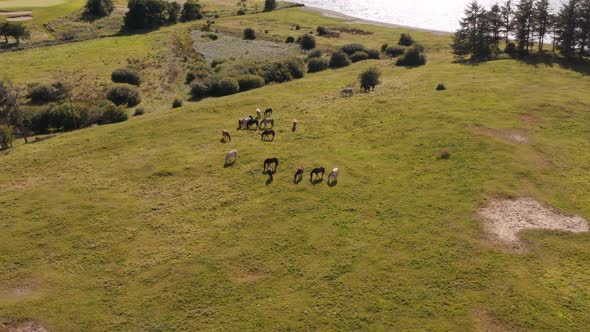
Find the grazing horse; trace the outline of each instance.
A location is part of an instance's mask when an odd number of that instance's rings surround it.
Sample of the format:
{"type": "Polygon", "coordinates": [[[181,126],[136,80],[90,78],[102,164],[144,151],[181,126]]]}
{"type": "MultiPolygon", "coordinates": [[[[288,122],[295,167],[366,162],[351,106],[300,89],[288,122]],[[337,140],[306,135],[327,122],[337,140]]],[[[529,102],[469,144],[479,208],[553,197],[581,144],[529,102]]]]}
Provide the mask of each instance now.
{"type": "Polygon", "coordinates": [[[260,119],[261,117],[261,110],[258,108],[257,107],[256,114],[257,114],[256,119],[260,119]]]}
{"type": "Polygon", "coordinates": [[[310,182],[313,181],[313,177],[315,174],[316,178],[320,178],[323,179],[325,171],[325,168],[323,167],[319,167],[313,169],[310,174],[310,182]],[[320,175],[321,173],[321,177],[320,175]]]}
{"type": "Polygon", "coordinates": [[[302,179],[304,174],[304,167],[299,167],[296,172],[294,176],[294,183],[296,183],[302,179]]]}
{"type": "Polygon", "coordinates": [[[225,141],[229,140],[230,143],[231,141],[231,137],[230,133],[226,130],[223,130],[222,133],[222,139],[225,141]]]}
{"type": "Polygon", "coordinates": [[[273,112],[273,109],[271,108],[267,108],[264,113],[265,117],[270,116],[272,116],[273,112]]]}
{"type": "Polygon", "coordinates": [[[339,174],[339,170],[338,168],[334,168],[330,173],[328,177],[328,184],[331,184],[333,182],[337,182],[337,179],[339,174]]]}
{"type": "Polygon", "coordinates": [[[367,93],[373,90],[374,92],[375,88],[375,85],[362,85],[361,88],[362,91],[366,93],[367,93]]]}
{"type": "Polygon", "coordinates": [[[252,115],[250,115],[244,119],[240,118],[238,122],[238,130],[246,128],[248,128],[248,124],[251,120],[255,120],[254,119],[252,115]]]}
{"type": "Polygon", "coordinates": [[[269,169],[273,163],[275,165],[273,169],[276,173],[276,169],[278,168],[279,162],[278,158],[269,158],[264,161],[264,171],[266,171],[268,167],[269,169]]]}
{"type": "Polygon", "coordinates": [[[259,121],[256,119],[250,118],[250,119],[247,123],[247,129],[251,129],[252,126],[255,125],[257,130],[259,126],[259,121]]]}
{"type": "Polygon", "coordinates": [[[274,168],[269,166],[267,172],[267,173],[269,176],[269,181],[272,182],[274,181],[273,176],[276,172],[274,168]]]}
{"type": "Polygon", "coordinates": [[[260,124],[261,129],[264,124],[264,128],[267,128],[267,125],[270,124],[272,129],[274,126],[274,119],[270,118],[266,118],[262,120],[261,119],[260,124]]]}
{"type": "Polygon", "coordinates": [[[292,130],[292,132],[295,132],[297,130],[297,126],[298,122],[295,118],[293,121],[292,130]]]}
{"type": "Polygon", "coordinates": [[[352,88],[346,88],[342,90],[340,94],[341,94],[342,97],[350,97],[354,95],[354,89],[352,88]]]}
{"type": "Polygon", "coordinates": [[[264,140],[268,138],[270,136],[272,136],[272,140],[274,141],[275,135],[275,131],[271,129],[269,130],[265,130],[261,135],[261,139],[264,140]]]}
{"type": "Polygon", "coordinates": [[[237,150],[232,150],[226,155],[225,162],[226,165],[230,164],[230,163],[233,157],[233,162],[237,161],[238,155],[238,154],[237,150]]]}

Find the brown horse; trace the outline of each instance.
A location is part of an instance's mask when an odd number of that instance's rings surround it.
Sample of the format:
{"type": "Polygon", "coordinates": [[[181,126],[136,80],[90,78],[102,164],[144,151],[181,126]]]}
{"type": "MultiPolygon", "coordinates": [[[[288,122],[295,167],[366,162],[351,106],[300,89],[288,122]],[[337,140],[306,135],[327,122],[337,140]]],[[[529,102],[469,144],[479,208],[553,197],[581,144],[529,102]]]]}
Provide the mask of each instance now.
{"type": "Polygon", "coordinates": [[[278,168],[279,162],[278,158],[269,158],[264,161],[264,171],[268,170],[266,169],[270,167],[273,163],[274,165],[273,171],[274,169],[276,173],[276,169],[278,168]]]}
{"type": "Polygon", "coordinates": [[[314,181],[313,180],[314,175],[318,178],[323,179],[325,171],[325,168],[323,167],[317,167],[319,168],[314,168],[310,173],[310,182],[314,181]],[[320,175],[321,173],[321,177],[320,175]]]}
{"type": "Polygon", "coordinates": [[[275,131],[271,129],[269,130],[265,130],[261,135],[261,139],[264,140],[268,139],[269,136],[272,136],[272,140],[274,141],[275,135],[275,131]]]}
{"type": "Polygon", "coordinates": [[[273,182],[274,180],[273,176],[276,172],[274,168],[269,166],[267,172],[267,173],[269,177],[269,182],[273,182]]]}
{"type": "Polygon", "coordinates": [[[222,133],[222,140],[225,142],[229,140],[230,143],[231,141],[231,137],[230,133],[226,130],[223,130],[222,133]]]}
{"type": "Polygon", "coordinates": [[[302,180],[304,173],[304,167],[299,167],[296,171],[295,175],[294,176],[294,183],[296,184],[300,181],[302,180]]]}
{"type": "Polygon", "coordinates": [[[267,125],[270,124],[272,129],[273,126],[274,128],[274,119],[270,118],[266,118],[260,121],[260,127],[261,129],[264,124],[264,128],[267,128],[267,125]]]}
{"type": "Polygon", "coordinates": [[[264,115],[265,117],[270,116],[272,116],[273,112],[273,109],[271,108],[267,108],[264,113],[264,115]]]}
{"type": "Polygon", "coordinates": [[[295,118],[293,121],[292,130],[292,132],[295,132],[297,130],[297,126],[298,122],[295,118]]]}

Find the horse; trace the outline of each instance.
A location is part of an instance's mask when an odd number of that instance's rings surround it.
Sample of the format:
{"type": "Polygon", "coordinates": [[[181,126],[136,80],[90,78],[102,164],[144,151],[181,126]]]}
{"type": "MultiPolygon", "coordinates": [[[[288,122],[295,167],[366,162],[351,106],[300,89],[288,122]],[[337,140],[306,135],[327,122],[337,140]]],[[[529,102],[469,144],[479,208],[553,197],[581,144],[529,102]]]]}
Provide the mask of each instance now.
{"type": "Polygon", "coordinates": [[[259,126],[259,121],[256,119],[250,118],[250,119],[247,123],[247,129],[251,129],[252,126],[255,125],[257,130],[259,126]]]}
{"type": "Polygon", "coordinates": [[[270,124],[272,129],[274,126],[274,119],[270,118],[266,118],[260,121],[260,126],[261,128],[264,124],[264,128],[267,128],[267,125],[270,124]]]}
{"type": "Polygon", "coordinates": [[[364,93],[367,93],[373,90],[374,92],[375,88],[375,85],[363,85],[362,84],[361,89],[364,93]]]}
{"type": "Polygon", "coordinates": [[[248,128],[248,124],[251,120],[255,120],[254,119],[252,115],[250,115],[244,119],[240,118],[238,122],[238,130],[246,128],[248,128]]]}
{"type": "Polygon", "coordinates": [[[260,119],[261,117],[261,110],[258,108],[257,107],[256,114],[257,114],[256,119],[260,119]]]}
{"type": "Polygon", "coordinates": [[[328,184],[329,184],[337,182],[337,179],[339,174],[339,170],[338,168],[334,168],[330,173],[328,177],[328,184]]]}
{"type": "Polygon", "coordinates": [[[238,157],[238,151],[236,150],[232,150],[226,155],[225,162],[226,165],[230,164],[230,163],[233,157],[233,162],[236,162],[238,157]]]}
{"type": "Polygon", "coordinates": [[[297,126],[298,122],[295,118],[293,121],[292,130],[292,132],[295,132],[297,130],[297,126]]]}
{"type": "Polygon", "coordinates": [[[271,108],[267,108],[264,113],[264,115],[265,117],[270,116],[273,114],[273,109],[271,108]]]}
{"type": "Polygon", "coordinates": [[[230,143],[231,141],[231,137],[230,133],[226,130],[222,130],[222,137],[223,141],[225,141],[229,140],[230,143]]]}
{"type": "Polygon", "coordinates": [[[275,165],[273,169],[276,173],[276,169],[278,168],[279,162],[278,158],[269,158],[264,161],[264,168],[265,172],[273,163],[275,165]]]}
{"type": "Polygon", "coordinates": [[[299,180],[300,182],[303,177],[305,168],[303,167],[299,167],[296,171],[296,172],[294,176],[294,183],[298,183],[299,180]]]}
{"type": "Polygon", "coordinates": [[[315,174],[316,178],[320,178],[323,179],[325,171],[325,168],[323,167],[317,167],[319,168],[314,168],[310,173],[310,181],[311,183],[313,181],[313,177],[315,174]],[[320,176],[321,173],[321,178],[320,176]]]}
{"type": "Polygon", "coordinates": [[[354,89],[352,88],[346,88],[342,90],[340,94],[341,94],[342,97],[350,97],[354,95],[354,89]]]}
{"type": "Polygon", "coordinates": [[[276,172],[274,168],[269,166],[267,172],[267,173],[269,176],[269,181],[272,182],[274,181],[273,176],[276,172]]]}
{"type": "Polygon", "coordinates": [[[275,131],[271,129],[272,130],[265,130],[261,135],[261,139],[264,140],[268,138],[268,136],[272,136],[272,140],[274,141],[275,135],[275,131]]]}

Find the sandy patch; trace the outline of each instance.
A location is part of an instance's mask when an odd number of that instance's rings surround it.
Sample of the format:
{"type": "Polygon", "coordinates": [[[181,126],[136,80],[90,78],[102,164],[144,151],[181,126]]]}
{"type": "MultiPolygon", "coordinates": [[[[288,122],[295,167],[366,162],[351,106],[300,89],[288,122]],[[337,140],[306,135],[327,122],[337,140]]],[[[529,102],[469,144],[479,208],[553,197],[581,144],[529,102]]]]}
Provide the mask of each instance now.
{"type": "Polygon", "coordinates": [[[6,21],[24,21],[31,20],[34,18],[31,16],[19,16],[15,17],[10,17],[6,18],[6,21]]]}
{"type": "Polygon", "coordinates": [[[32,16],[32,11],[20,11],[6,12],[0,11],[0,16],[32,16]]]}
{"type": "Polygon", "coordinates": [[[496,240],[504,244],[513,245],[520,245],[520,240],[517,233],[527,229],[536,229],[569,232],[577,233],[589,231],[589,226],[586,220],[579,216],[567,215],[551,207],[544,206],[544,205],[532,198],[521,198],[516,200],[502,199],[496,199],[490,202],[488,206],[480,209],[479,214],[486,220],[485,231],[496,240]]]}
{"type": "Polygon", "coordinates": [[[529,142],[526,129],[517,129],[513,128],[501,129],[497,129],[482,127],[476,127],[473,129],[476,133],[481,134],[502,140],[502,141],[519,144],[525,144],[529,142]]]}
{"type": "Polygon", "coordinates": [[[0,323],[0,332],[50,332],[45,328],[40,323],[32,321],[17,323],[0,323]]]}

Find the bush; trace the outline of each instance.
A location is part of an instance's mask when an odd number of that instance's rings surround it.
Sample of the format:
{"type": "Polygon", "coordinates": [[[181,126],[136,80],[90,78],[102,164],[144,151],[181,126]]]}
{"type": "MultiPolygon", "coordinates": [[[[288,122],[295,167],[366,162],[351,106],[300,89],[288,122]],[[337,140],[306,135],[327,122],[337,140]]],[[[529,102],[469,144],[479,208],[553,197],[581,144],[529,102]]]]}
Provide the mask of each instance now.
{"type": "Polygon", "coordinates": [[[446,160],[450,158],[451,155],[448,149],[446,148],[444,148],[440,150],[437,155],[437,158],[440,159],[446,160]]]}
{"type": "Polygon", "coordinates": [[[51,125],[51,116],[50,111],[53,106],[54,105],[50,105],[50,106],[41,111],[34,113],[31,119],[30,129],[37,134],[45,134],[49,133],[49,129],[51,125]]]}
{"type": "Polygon", "coordinates": [[[297,58],[292,58],[284,61],[284,64],[287,66],[288,70],[292,77],[296,79],[303,78],[305,74],[305,65],[303,61],[301,59],[297,58]]]}
{"type": "Polygon", "coordinates": [[[316,42],[315,38],[312,35],[306,34],[302,36],[301,35],[299,43],[302,49],[307,50],[311,50],[315,48],[316,46],[316,42]]]}
{"type": "Polygon", "coordinates": [[[293,43],[295,42],[295,38],[292,36],[288,36],[286,40],[286,43],[293,43]]]}
{"type": "Polygon", "coordinates": [[[311,73],[319,72],[325,70],[329,67],[329,63],[328,59],[324,58],[310,58],[308,62],[308,72],[311,73]]]}
{"type": "Polygon", "coordinates": [[[261,76],[255,75],[245,75],[238,78],[239,90],[240,91],[246,91],[254,89],[259,88],[265,85],[265,80],[261,76]]]}
{"type": "Polygon", "coordinates": [[[402,33],[398,42],[398,45],[405,46],[410,46],[414,44],[415,42],[411,36],[409,35],[411,34],[402,33]]]}
{"type": "Polygon", "coordinates": [[[316,31],[319,36],[323,36],[331,34],[330,33],[329,29],[321,26],[318,26],[316,30],[316,31]]]}
{"type": "Polygon", "coordinates": [[[371,67],[360,74],[359,77],[361,88],[368,90],[371,88],[374,89],[376,85],[380,84],[379,80],[381,75],[380,71],[375,67],[371,67]]]}
{"type": "Polygon", "coordinates": [[[113,104],[109,101],[105,100],[91,107],[85,106],[79,107],[80,118],[80,122],[79,127],[82,128],[97,124],[102,122],[102,116],[105,110],[108,106],[113,104]]]}
{"type": "Polygon", "coordinates": [[[138,109],[135,109],[133,116],[140,116],[145,114],[145,109],[141,108],[136,108],[138,109]]]}
{"type": "Polygon", "coordinates": [[[30,99],[32,104],[42,104],[50,102],[59,102],[65,100],[69,94],[69,90],[62,82],[56,82],[51,84],[31,84],[29,87],[29,91],[26,97],[30,99]]]}
{"type": "Polygon", "coordinates": [[[238,9],[237,14],[238,16],[242,16],[246,14],[246,11],[245,10],[241,8],[242,9],[238,9]]]}
{"type": "Polygon", "coordinates": [[[263,67],[263,76],[266,83],[273,83],[271,82],[282,83],[288,81],[292,81],[293,77],[289,70],[289,68],[282,63],[278,62],[274,63],[268,64],[263,67]]]}
{"type": "Polygon", "coordinates": [[[114,83],[125,83],[137,86],[141,85],[141,78],[140,74],[137,70],[130,68],[120,68],[114,70],[111,75],[111,78],[114,83]]]}
{"type": "Polygon", "coordinates": [[[403,55],[398,58],[396,62],[396,66],[420,66],[426,64],[426,58],[422,51],[423,47],[415,45],[406,49],[403,55]]]}
{"type": "Polygon", "coordinates": [[[307,55],[308,60],[309,59],[313,58],[317,58],[322,57],[323,53],[321,50],[316,48],[317,49],[310,50],[307,55]]]}
{"type": "Polygon", "coordinates": [[[386,49],[390,46],[386,43],[384,43],[381,47],[381,52],[384,53],[385,53],[386,49]]]}
{"type": "Polygon", "coordinates": [[[113,0],[87,0],[84,11],[84,15],[91,18],[98,18],[108,16],[114,9],[113,0]]]}
{"type": "Polygon", "coordinates": [[[203,17],[202,13],[201,12],[201,5],[195,0],[188,0],[188,1],[184,3],[182,11],[181,10],[180,20],[184,22],[189,21],[202,19],[203,17]]]}
{"type": "Polygon", "coordinates": [[[0,149],[3,150],[10,148],[12,148],[13,136],[11,127],[4,125],[0,125],[0,149]]]}
{"type": "Polygon", "coordinates": [[[243,32],[243,39],[248,40],[254,40],[256,39],[256,35],[255,30],[254,30],[251,28],[245,28],[243,32]]]}
{"type": "Polygon", "coordinates": [[[191,90],[190,95],[191,93],[191,99],[195,101],[198,101],[209,96],[209,90],[208,86],[200,82],[196,82],[191,85],[191,90]]]}
{"type": "Polygon", "coordinates": [[[346,54],[342,52],[334,52],[336,53],[332,53],[329,63],[329,67],[334,69],[344,67],[350,65],[350,62],[346,54]]]}
{"type": "Polygon", "coordinates": [[[367,52],[369,60],[370,59],[380,59],[381,56],[379,51],[375,49],[371,49],[367,52]]]}
{"type": "Polygon", "coordinates": [[[80,128],[81,124],[80,111],[78,107],[72,107],[68,104],[64,104],[54,107],[50,112],[50,119],[51,127],[59,131],[68,131],[80,128]]]}
{"type": "Polygon", "coordinates": [[[161,0],[128,0],[128,10],[125,16],[124,21],[125,27],[131,29],[137,29],[156,28],[166,23],[165,12],[167,8],[167,4],[161,0]]]}
{"type": "Polygon", "coordinates": [[[108,124],[122,122],[127,120],[128,116],[124,109],[115,106],[115,105],[109,104],[111,105],[107,106],[103,113],[102,117],[101,124],[108,124]]]}
{"type": "Polygon", "coordinates": [[[504,53],[508,54],[512,56],[516,54],[517,53],[517,49],[516,45],[512,42],[511,42],[507,44],[505,49],[504,52],[504,53]]]}
{"type": "Polygon", "coordinates": [[[181,99],[177,98],[173,101],[172,106],[172,108],[179,108],[183,106],[183,101],[181,99]]]}
{"type": "Polygon", "coordinates": [[[349,56],[357,52],[361,51],[366,53],[368,50],[364,45],[360,44],[349,44],[341,47],[341,51],[345,53],[349,56]]]}
{"type": "Polygon", "coordinates": [[[215,68],[220,65],[226,62],[226,59],[216,59],[212,60],[211,64],[211,68],[215,68]]]}
{"type": "Polygon", "coordinates": [[[265,0],[264,7],[264,11],[271,11],[277,8],[277,4],[276,0],[265,0]]]}
{"type": "Polygon", "coordinates": [[[212,81],[209,87],[209,92],[211,96],[220,97],[234,94],[239,92],[239,84],[237,80],[233,78],[222,78],[217,80],[212,81]]]}
{"type": "Polygon", "coordinates": [[[391,57],[397,57],[401,55],[405,52],[406,48],[402,46],[399,46],[395,45],[387,48],[384,53],[388,56],[391,57]]]}
{"type": "Polygon", "coordinates": [[[140,95],[138,90],[135,86],[127,84],[116,84],[108,90],[107,95],[107,99],[113,102],[116,106],[123,105],[127,105],[128,107],[132,107],[138,105],[141,101],[140,95]]]}
{"type": "Polygon", "coordinates": [[[446,86],[442,83],[439,83],[436,88],[437,91],[441,91],[446,90],[446,86]]]}
{"type": "Polygon", "coordinates": [[[362,51],[356,51],[352,56],[351,54],[350,59],[353,63],[361,61],[367,60],[369,57],[367,53],[362,51]]]}

